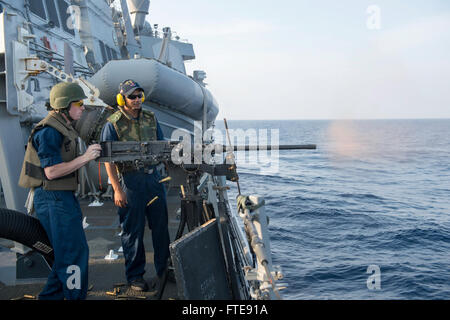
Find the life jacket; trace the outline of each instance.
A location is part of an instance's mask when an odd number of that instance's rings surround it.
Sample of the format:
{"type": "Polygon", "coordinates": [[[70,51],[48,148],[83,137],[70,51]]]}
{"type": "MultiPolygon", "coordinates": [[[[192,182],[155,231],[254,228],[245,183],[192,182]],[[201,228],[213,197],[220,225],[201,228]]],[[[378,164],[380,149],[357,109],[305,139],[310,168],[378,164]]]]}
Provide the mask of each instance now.
{"type": "Polygon", "coordinates": [[[76,158],[78,154],[78,134],[70,124],[67,124],[65,119],[57,112],[51,111],[45,118],[38,123],[32,131],[28,140],[25,156],[19,180],[19,186],[26,188],[32,188],[42,186],[44,190],[69,190],[76,191],[78,187],[78,175],[77,171],[62,177],[48,181],[44,170],[41,166],[37,152],[32,143],[34,134],[45,126],[49,126],[55,129],[63,135],[63,142],[61,148],[61,157],[63,162],[69,162],[76,158]]]}
{"type": "Polygon", "coordinates": [[[145,110],[142,110],[138,119],[133,119],[121,108],[106,120],[113,124],[120,141],[152,141],[157,139],[156,119],[153,112],[145,110]]]}
{"type": "MultiPolygon", "coordinates": [[[[152,141],[157,140],[157,131],[156,118],[153,112],[142,109],[138,119],[132,119],[119,105],[119,109],[106,120],[113,124],[119,139],[119,141],[152,141]]],[[[121,173],[134,170],[133,162],[126,162],[121,164],[119,163],[116,164],[118,169],[121,173]]]]}

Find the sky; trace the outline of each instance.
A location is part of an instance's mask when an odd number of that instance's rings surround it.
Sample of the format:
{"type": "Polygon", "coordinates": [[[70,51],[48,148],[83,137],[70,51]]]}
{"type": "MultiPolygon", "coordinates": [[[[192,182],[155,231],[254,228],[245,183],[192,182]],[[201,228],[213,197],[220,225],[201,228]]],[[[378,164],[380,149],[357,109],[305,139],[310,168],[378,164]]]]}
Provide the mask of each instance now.
{"type": "Polygon", "coordinates": [[[207,87],[218,101],[220,110],[217,118],[238,119],[361,119],[450,118],[450,0],[339,0],[280,0],[276,1],[256,0],[229,0],[225,1],[197,0],[152,0],[147,20],[162,27],[169,26],[177,35],[193,44],[196,59],[186,63],[187,73],[197,70],[205,70],[207,87]]]}

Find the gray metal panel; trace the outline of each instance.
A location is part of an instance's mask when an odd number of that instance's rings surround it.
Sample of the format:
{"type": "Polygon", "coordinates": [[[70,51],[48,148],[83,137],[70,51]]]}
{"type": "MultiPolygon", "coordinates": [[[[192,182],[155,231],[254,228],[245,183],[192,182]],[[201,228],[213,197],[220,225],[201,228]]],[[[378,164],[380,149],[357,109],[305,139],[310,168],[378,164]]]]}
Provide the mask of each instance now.
{"type": "Polygon", "coordinates": [[[18,181],[25,151],[21,128],[18,116],[14,116],[10,111],[10,107],[17,106],[17,97],[15,88],[12,79],[12,73],[11,41],[17,34],[16,27],[11,23],[16,22],[17,16],[11,16],[7,17],[5,13],[0,13],[0,31],[3,31],[3,37],[5,53],[0,53],[1,64],[0,89],[1,94],[0,109],[0,179],[2,183],[6,204],[8,208],[23,212],[25,211],[24,205],[27,195],[27,190],[18,186],[18,181]]]}
{"type": "Polygon", "coordinates": [[[170,245],[170,250],[176,278],[178,291],[178,295],[180,299],[195,300],[228,300],[232,298],[227,279],[222,250],[218,233],[218,229],[216,219],[213,219],[183,236],[170,245]]]}
{"type": "Polygon", "coordinates": [[[12,53],[13,49],[12,40],[17,40],[17,25],[25,21],[16,15],[9,15],[4,12],[0,14],[0,33],[3,35],[0,39],[3,43],[1,48],[4,48],[4,57],[5,61],[4,66],[5,75],[4,80],[5,82],[0,85],[5,88],[6,96],[6,107],[7,111],[11,114],[18,115],[17,106],[18,102],[17,101],[16,89],[14,85],[13,61],[12,57],[12,53]]]}

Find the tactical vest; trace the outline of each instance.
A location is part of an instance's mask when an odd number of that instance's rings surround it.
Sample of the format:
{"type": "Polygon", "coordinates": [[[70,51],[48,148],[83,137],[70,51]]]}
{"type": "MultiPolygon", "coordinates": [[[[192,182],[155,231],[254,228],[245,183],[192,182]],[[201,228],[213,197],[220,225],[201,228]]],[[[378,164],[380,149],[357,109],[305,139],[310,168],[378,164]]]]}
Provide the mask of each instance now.
{"type": "MultiPolygon", "coordinates": [[[[138,119],[132,119],[120,106],[118,111],[106,119],[114,126],[120,142],[121,141],[152,141],[157,140],[157,132],[156,119],[154,113],[146,110],[142,110],[138,119]]],[[[133,163],[126,163],[117,166],[118,170],[122,173],[133,170],[133,163]]]]}
{"type": "Polygon", "coordinates": [[[71,125],[67,124],[65,119],[58,113],[52,111],[41,121],[40,121],[32,131],[29,138],[19,181],[19,186],[26,188],[32,188],[42,186],[44,190],[69,190],[76,191],[78,186],[78,176],[77,171],[62,177],[52,180],[48,180],[43,169],[40,165],[40,161],[37,152],[34,147],[32,141],[35,132],[41,129],[45,126],[51,126],[63,135],[63,141],[61,149],[62,162],[69,162],[76,158],[78,154],[78,134],[71,125]]]}
{"type": "Polygon", "coordinates": [[[111,123],[112,123],[115,129],[120,141],[150,141],[157,140],[156,120],[153,112],[145,110],[141,111],[139,119],[136,120],[131,118],[125,111],[119,110],[112,115],[106,119],[111,123]]]}

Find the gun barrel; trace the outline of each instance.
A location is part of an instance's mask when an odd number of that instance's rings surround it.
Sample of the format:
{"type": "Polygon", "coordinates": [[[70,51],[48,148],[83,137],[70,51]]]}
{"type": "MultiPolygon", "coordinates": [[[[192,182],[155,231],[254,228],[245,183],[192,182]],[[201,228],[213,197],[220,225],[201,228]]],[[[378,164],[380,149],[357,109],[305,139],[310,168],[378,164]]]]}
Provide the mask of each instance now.
{"type": "MultiPolygon", "coordinates": [[[[316,145],[314,144],[305,144],[303,145],[237,145],[233,146],[233,151],[242,151],[263,150],[289,150],[310,149],[316,149],[316,145]]],[[[231,149],[229,146],[223,146],[223,152],[227,152],[231,149]]]]}
{"type": "MultiPolygon", "coordinates": [[[[199,148],[194,144],[189,147],[184,146],[177,141],[107,141],[100,143],[102,147],[102,152],[100,157],[96,159],[99,162],[104,162],[137,161],[135,160],[157,163],[163,161],[170,160],[172,155],[172,150],[181,146],[181,150],[188,153],[193,152],[194,156],[199,148]]],[[[214,147],[215,152],[221,152],[226,153],[230,151],[248,151],[281,150],[316,149],[316,145],[312,144],[298,145],[235,145],[231,147],[219,144],[215,144],[214,147]]]]}

